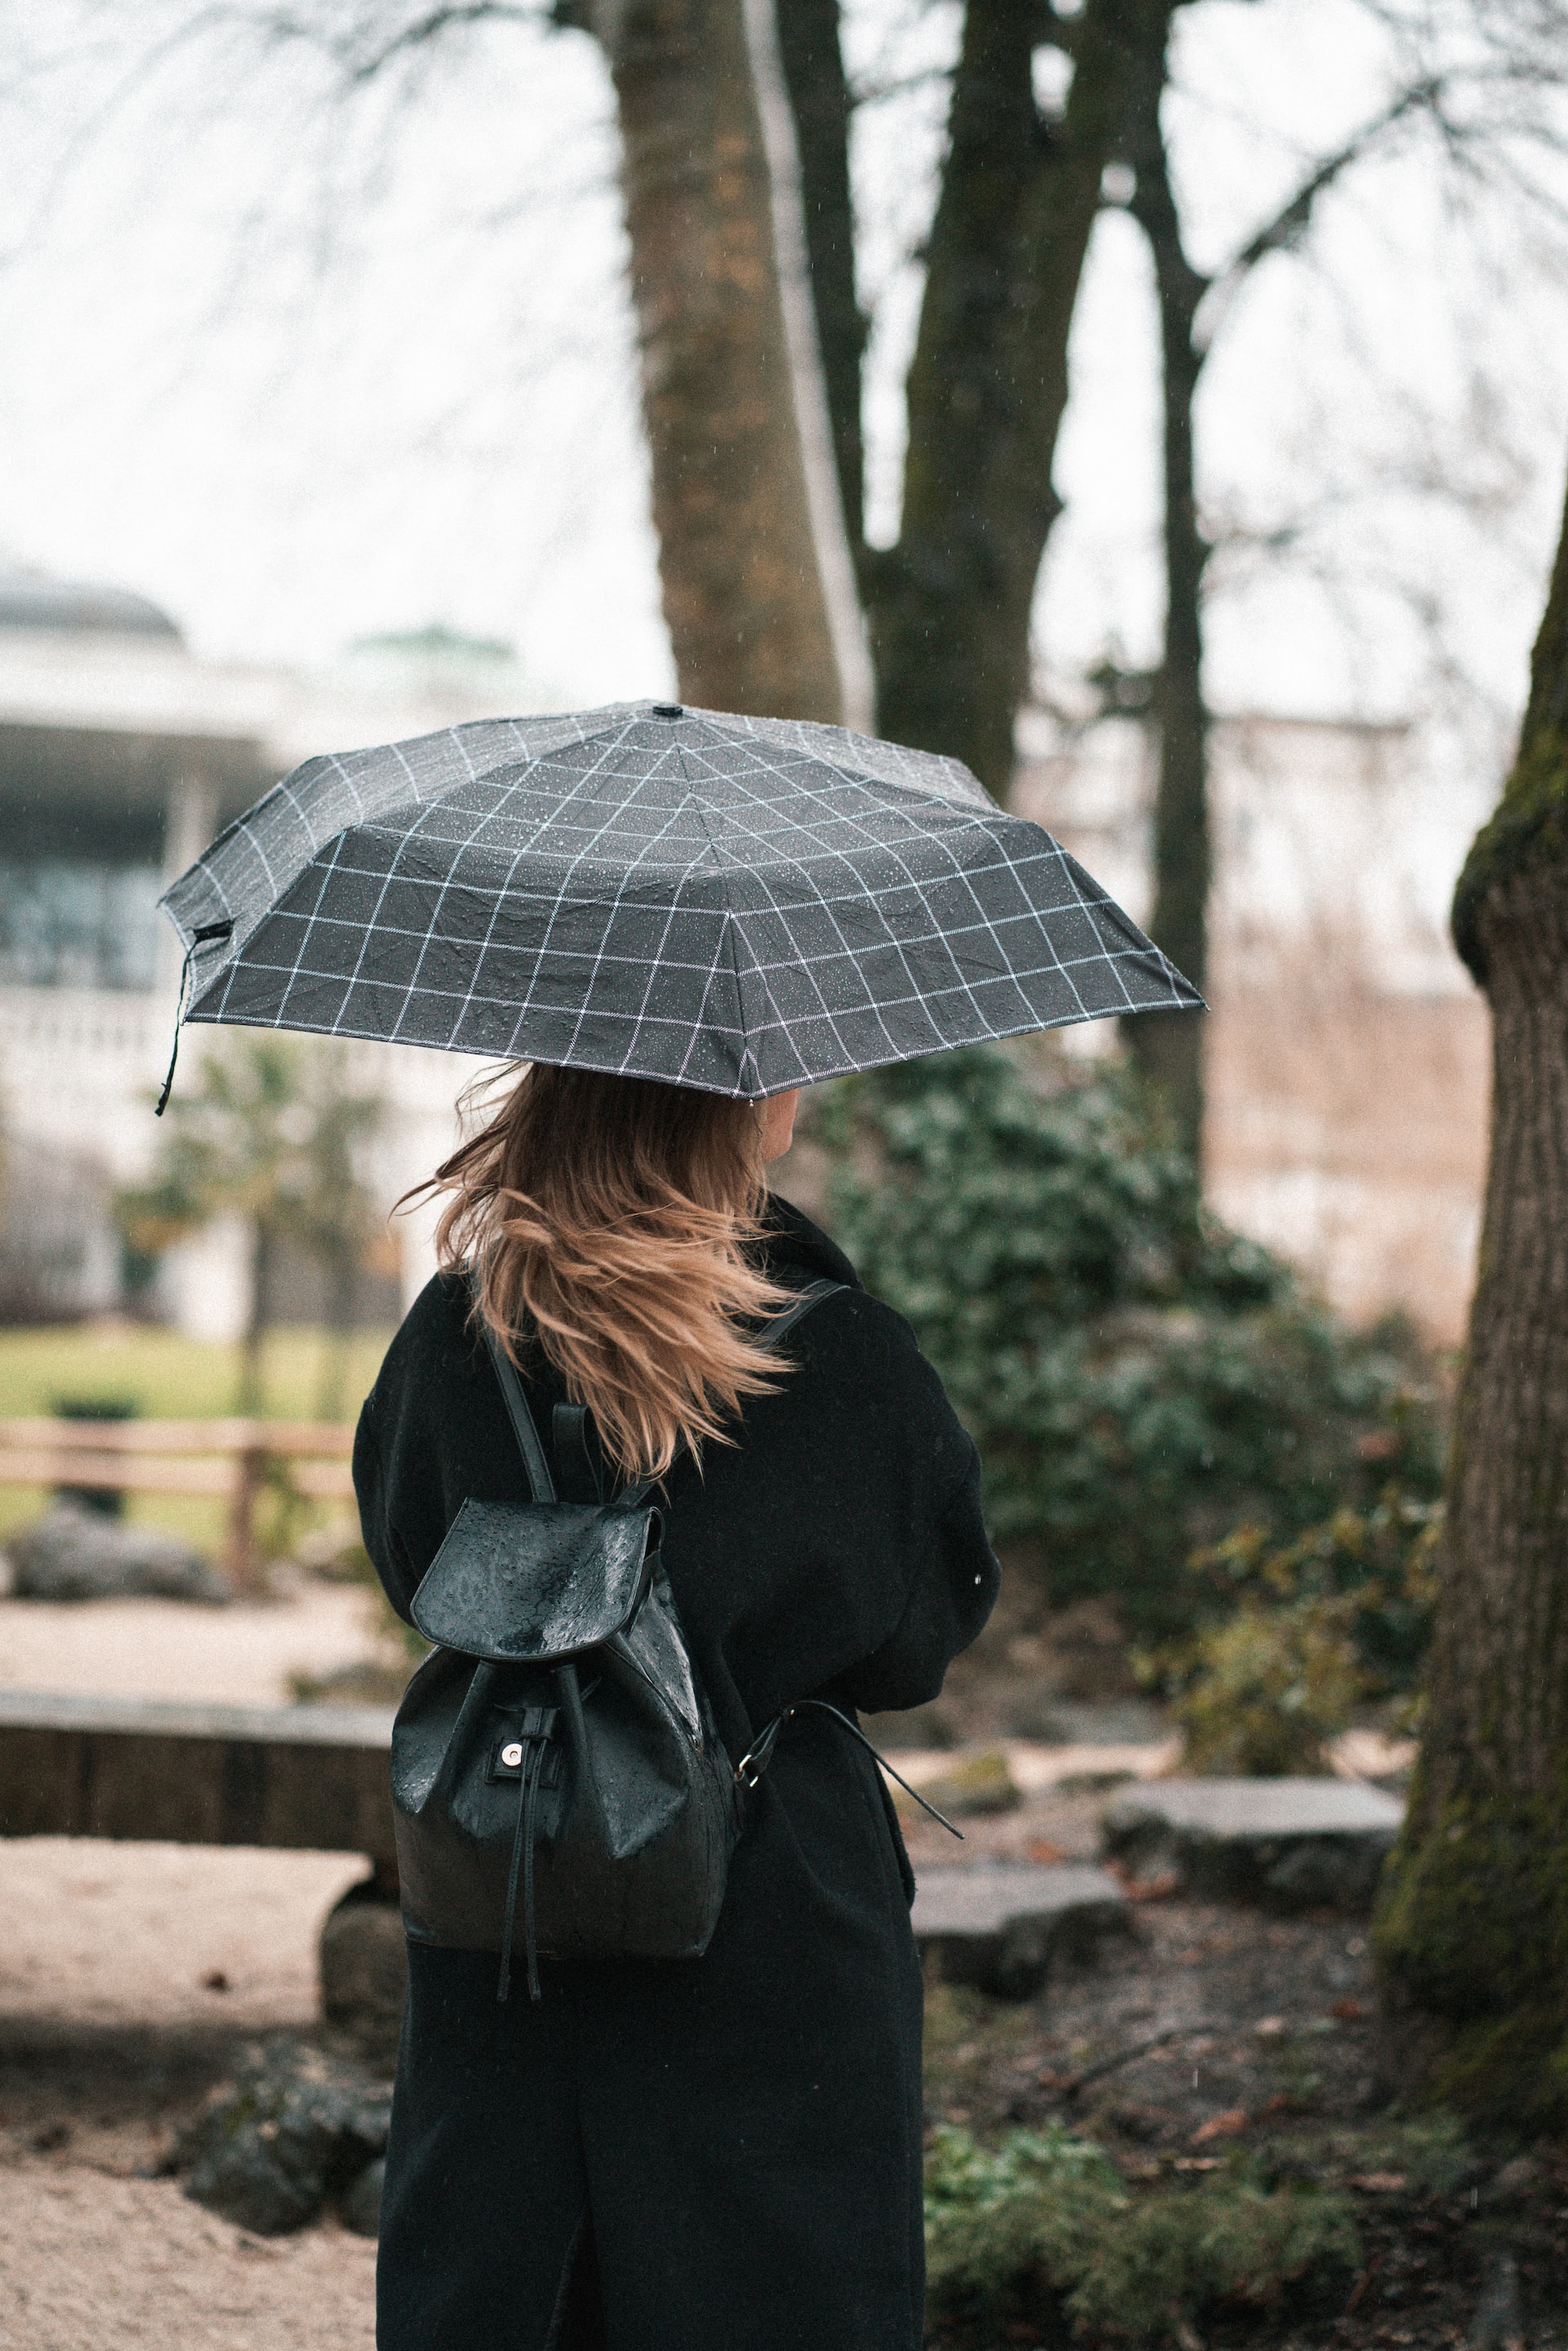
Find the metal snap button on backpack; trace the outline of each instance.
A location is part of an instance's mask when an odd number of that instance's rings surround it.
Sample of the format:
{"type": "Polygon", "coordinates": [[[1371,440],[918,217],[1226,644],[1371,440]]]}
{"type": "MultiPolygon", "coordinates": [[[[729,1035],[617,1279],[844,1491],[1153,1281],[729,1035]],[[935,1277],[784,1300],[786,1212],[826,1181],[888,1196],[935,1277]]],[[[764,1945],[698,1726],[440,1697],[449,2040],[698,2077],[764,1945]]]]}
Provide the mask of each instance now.
{"type": "Polygon", "coordinates": [[[522,1763],[523,1750],[520,1742],[511,1742],[502,1746],[499,1760],[503,1766],[509,1769],[517,1767],[522,1763]]]}

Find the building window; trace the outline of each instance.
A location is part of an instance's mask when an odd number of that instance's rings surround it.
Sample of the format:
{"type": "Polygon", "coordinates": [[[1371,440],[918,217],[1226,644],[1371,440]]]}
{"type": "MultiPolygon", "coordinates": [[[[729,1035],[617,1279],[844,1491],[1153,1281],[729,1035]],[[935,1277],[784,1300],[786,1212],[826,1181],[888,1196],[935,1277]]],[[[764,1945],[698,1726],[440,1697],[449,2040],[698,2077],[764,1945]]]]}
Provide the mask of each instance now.
{"type": "Polygon", "coordinates": [[[0,984],[26,987],[147,990],[154,985],[157,943],[156,903],[163,883],[157,864],[94,862],[79,858],[12,857],[0,853],[0,984]]]}
{"type": "Polygon", "coordinates": [[[105,990],[149,990],[155,985],[160,923],[155,905],[162,884],[162,810],[99,801],[62,790],[0,798],[0,986],[105,990]]]}

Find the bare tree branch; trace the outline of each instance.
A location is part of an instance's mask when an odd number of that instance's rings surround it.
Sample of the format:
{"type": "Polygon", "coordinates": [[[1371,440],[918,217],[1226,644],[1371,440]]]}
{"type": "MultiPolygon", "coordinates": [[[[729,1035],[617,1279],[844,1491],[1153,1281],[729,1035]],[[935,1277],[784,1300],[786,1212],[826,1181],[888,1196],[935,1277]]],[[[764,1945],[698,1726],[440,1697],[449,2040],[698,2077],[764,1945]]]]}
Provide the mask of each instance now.
{"type": "Polygon", "coordinates": [[[363,18],[336,34],[311,18],[284,8],[238,6],[216,10],[215,15],[246,26],[276,46],[297,41],[316,48],[337,63],[350,88],[371,81],[397,58],[427,47],[444,36],[487,23],[541,24],[550,21],[549,7],[517,5],[515,0],[449,0],[449,4],[432,6],[387,36],[373,22],[363,18]]]}
{"type": "Polygon", "coordinates": [[[1272,254],[1291,249],[1309,230],[1317,201],[1352,167],[1390,138],[1418,110],[1432,109],[1438,86],[1429,81],[1403,89],[1393,101],[1322,161],[1277,211],[1210,280],[1195,329],[1195,342],[1205,358],[1252,269],[1272,254]]]}

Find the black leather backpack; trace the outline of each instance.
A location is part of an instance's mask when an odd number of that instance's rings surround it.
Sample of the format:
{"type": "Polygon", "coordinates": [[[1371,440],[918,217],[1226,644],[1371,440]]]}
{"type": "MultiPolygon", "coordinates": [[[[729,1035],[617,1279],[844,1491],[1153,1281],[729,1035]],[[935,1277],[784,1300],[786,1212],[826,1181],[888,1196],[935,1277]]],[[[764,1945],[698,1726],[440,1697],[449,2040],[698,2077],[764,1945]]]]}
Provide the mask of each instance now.
{"type": "MultiPolygon", "coordinates": [[[[393,1725],[392,1782],[402,1905],[410,1935],[438,1944],[500,1952],[497,1998],[507,1999],[520,1886],[529,1995],[539,1998],[538,1954],[696,1958],[706,1949],[719,1915],[744,1793],[770,1753],[779,1723],[771,1724],[737,1771],[724,1753],[659,1557],[662,1520],[646,1479],[608,1502],[561,1502],[517,1367],[486,1332],[534,1499],[525,1507],[466,1499],[412,1601],[413,1623],[437,1646],[412,1679],[393,1725]]],[[[817,1280],[771,1322],[761,1343],[771,1347],[841,1284],[817,1280]]],[[[586,1458],[582,1408],[559,1406],[551,1430],[558,1459],[574,1445],[586,1458]]]]}

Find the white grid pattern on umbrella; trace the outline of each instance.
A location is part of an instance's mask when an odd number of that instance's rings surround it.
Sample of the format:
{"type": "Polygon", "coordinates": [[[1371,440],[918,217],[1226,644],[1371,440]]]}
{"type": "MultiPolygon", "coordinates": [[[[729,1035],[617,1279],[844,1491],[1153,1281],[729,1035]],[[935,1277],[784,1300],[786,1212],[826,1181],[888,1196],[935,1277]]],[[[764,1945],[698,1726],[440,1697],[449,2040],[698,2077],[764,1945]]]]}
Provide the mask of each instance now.
{"type": "Polygon", "coordinates": [[[308,762],[221,837],[165,900],[187,946],[204,925],[231,922],[232,936],[195,946],[192,1018],[396,1040],[640,1074],[750,1097],[958,1044],[1123,1012],[1195,1006],[1200,999],[1122,911],[1043,830],[997,810],[960,764],[819,726],[632,705],[564,718],[486,722],[402,744],[308,762]]]}

